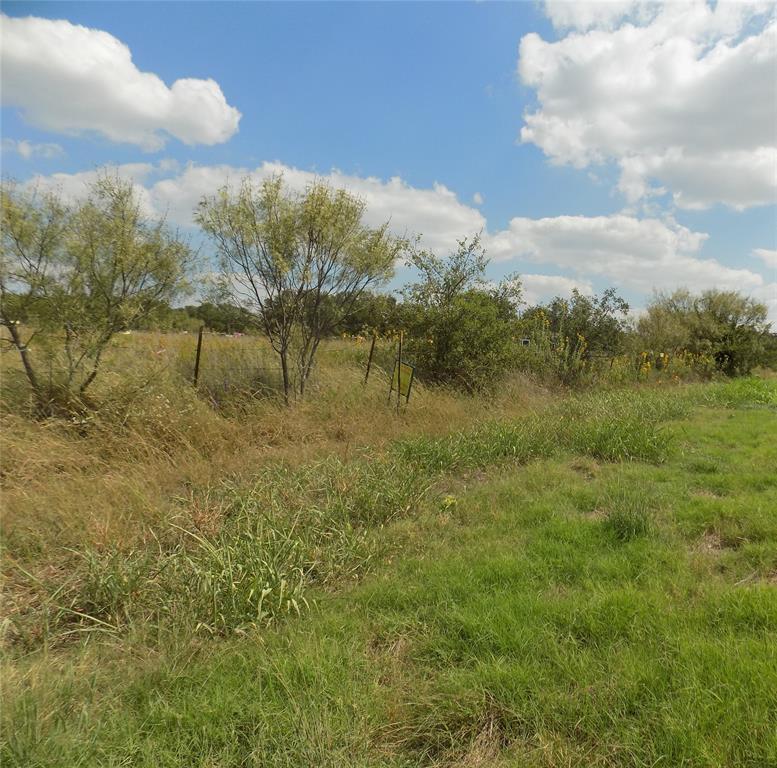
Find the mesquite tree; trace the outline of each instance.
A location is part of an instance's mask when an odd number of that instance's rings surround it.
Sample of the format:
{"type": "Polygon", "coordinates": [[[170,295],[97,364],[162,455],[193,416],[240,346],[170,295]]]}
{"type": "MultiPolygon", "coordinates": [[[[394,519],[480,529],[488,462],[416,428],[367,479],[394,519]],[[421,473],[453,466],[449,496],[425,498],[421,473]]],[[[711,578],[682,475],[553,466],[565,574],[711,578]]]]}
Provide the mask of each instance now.
{"type": "Polygon", "coordinates": [[[300,194],[287,189],[280,175],[256,185],[246,178],[236,191],[225,186],[216,195],[202,200],[197,217],[199,224],[215,243],[221,263],[223,285],[238,305],[254,313],[280,361],[284,392],[287,402],[294,391],[303,396],[320,342],[354,311],[358,299],[368,287],[386,281],[393,273],[394,263],[405,247],[404,241],[390,235],[387,224],[373,229],[362,223],[366,203],[345,191],[316,181],[300,194]],[[292,381],[292,366],[296,367],[296,381],[292,381]]]}
{"type": "Polygon", "coordinates": [[[169,302],[186,287],[186,273],[193,256],[187,244],[168,230],[163,220],[150,218],[144,214],[132,183],[105,172],[88,189],[85,197],[67,206],[54,192],[27,192],[9,183],[2,189],[2,250],[0,258],[0,324],[8,330],[12,346],[16,348],[39,411],[45,415],[57,407],[71,408],[84,405],[86,393],[98,374],[104,353],[113,335],[148,315],[163,301],[169,302]],[[44,360],[48,363],[49,378],[45,385],[39,372],[44,360]],[[33,354],[29,345],[34,337],[36,341],[33,354]]]}
{"type": "Polygon", "coordinates": [[[771,326],[768,320],[768,309],[766,305],[738,292],[710,289],[696,296],[684,288],[669,294],[657,293],[638,322],[637,333],[643,347],[652,351],[676,352],[683,350],[712,358],[717,369],[728,375],[747,374],[756,366],[764,364],[767,360],[771,326]]]}

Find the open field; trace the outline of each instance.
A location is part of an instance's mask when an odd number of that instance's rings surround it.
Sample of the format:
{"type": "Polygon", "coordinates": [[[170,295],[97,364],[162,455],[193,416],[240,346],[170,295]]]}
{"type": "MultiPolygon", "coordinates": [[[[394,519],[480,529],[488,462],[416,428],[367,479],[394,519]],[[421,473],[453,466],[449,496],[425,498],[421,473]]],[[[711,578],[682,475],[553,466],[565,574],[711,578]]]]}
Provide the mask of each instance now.
{"type": "Polygon", "coordinates": [[[777,768],[777,2],[536,0],[519,2],[0,2],[0,768],[777,768]]]}
{"type": "MultiPolygon", "coordinates": [[[[288,411],[266,399],[213,407],[181,386],[171,365],[159,371],[141,399],[111,394],[127,415],[66,427],[3,416],[4,548],[3,764],[25,766],[647,766],[777,766],[777,386],[774,379],[742,379],[724,383],[627,388],[571,396],[515,379],[491,401],[418,388],[401,418],[386,405],[384,378],[361,387],[361,349],[333,342],[311,400],[288,411]]],[[[148,335],[149,359],[160,339],[148,335]]]]}

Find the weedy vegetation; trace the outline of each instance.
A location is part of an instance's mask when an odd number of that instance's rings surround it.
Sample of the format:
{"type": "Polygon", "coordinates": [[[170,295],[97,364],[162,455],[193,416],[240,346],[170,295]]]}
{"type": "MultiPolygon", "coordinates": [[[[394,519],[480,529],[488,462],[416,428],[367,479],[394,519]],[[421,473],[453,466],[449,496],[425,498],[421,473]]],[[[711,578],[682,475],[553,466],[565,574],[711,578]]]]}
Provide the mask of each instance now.
{"type": "MultiPolygon", "coordinates": [[[[427,433],[344,444],[324,438],[326,421],[318,421],[322,443],[295,457],[280,434],[256,464],[200,482],[180,482],[165,511],[112,522],[111,535],[103,538],[83,519],[74,528],[60,520],[57,536],[40,534],[59,514],[40,505],[39,520],[5,519],[5,551],[3,761],[9,765],[559,765],[637,765],[658,760],[703,765],[767,765],[775,760],[777,509],[775,381],[768,379],[560,395],[539,390],[516,411],[484,409],[457,432],[404,415],[402,429],[427,433]]],[[[38,466],[37,471],[87,475],[118,460],[109,441],[102,456],[38,466]]],[[[177,444],[168,434],[142,465],[177,461],[194,443],[177,444]]],[[[95,439],[99,424],[56,434],[59,448],[95,439]]],[[[378,400],[362,390],[351,399],[379,412],[378,400]]],[[[158,479],[160,495],[174,491],[158,479]]]]}
{"type": "Polygon", "coordinates": [[[4,187],[0,323],[3,327],[0,473],[3,486],[0,759],[7,766],[270,767],[615,766],[777,767],[777,381],[763,366],[775,349],[764,307],[734,293],[657,295],[636,330],[627,326],[627,305],[611,290],[522,309],[519,278],[494,286],[484,282],[485,256],[478,238],[464,239],[448,260],[362,224],[363,203],[320,185],[292,196],[279,178],[203,200],[199,221],[217,243],[227,276],[241,268],[247,300],[217,296],[197,307],[172,307],[186,286],[191,249],[161,222],[145,220],[130,187],[105,175],[86,199],[69,206],[4,187]],[[398,404],[387,392],[400,334],[417,375],[409,402],[398,404]],[[387,278],[401,252],[421,275],[400,301],[364,289],[387,278]],[[207,323],[199,372],[194,385],[195,333],[207,323]]]}

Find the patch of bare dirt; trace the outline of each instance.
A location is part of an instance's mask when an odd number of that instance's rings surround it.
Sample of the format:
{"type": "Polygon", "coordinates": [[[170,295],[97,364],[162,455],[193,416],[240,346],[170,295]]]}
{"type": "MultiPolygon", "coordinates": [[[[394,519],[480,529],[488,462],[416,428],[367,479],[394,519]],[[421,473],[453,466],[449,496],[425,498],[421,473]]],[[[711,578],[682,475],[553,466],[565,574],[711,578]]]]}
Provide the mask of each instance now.
{"type": "Polygon", "coordinates": [[[570,468],[582,476],[587,480],[593,480],[598,476],[600,469],[600,465],[594,460],[583,457],[579,457],[574,459],[570,464],[570,468]]]}
{"type": "Polygon", "coordinates": [[[691,495],[699,498],[703,498],[716,499],[721,498],[721,495],[712,490],[705,488],[701,488],[695,490],[691,492],[691,495]]]}
{"type": "Polygon", "coordinates": [[[706,531],[698,541],[697,541],[695,549],[698,551],[710,554],[714,554],[723,550],[725,546],[719,534],[714,531],[706,531]]]}

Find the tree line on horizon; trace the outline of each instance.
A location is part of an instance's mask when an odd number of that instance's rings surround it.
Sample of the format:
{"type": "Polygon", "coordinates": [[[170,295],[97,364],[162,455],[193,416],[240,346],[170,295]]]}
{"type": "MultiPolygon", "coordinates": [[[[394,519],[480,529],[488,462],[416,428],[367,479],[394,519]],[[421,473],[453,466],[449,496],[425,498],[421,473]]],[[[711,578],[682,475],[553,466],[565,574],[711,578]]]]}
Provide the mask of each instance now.
{"type": "Polygon", "coordinates": [[[611,288],[591,297],[576,291],[537,306],[525,305],[519,275],[509,276],[496,285],[485,280],[487,257],[479,235],[461,238],[453,252],[443,257],[421,247],[419,239],[392,235],[387,224],[371,228],[364,223],[365,202],[345,191],[317,181],[301,192],[290,191],[280,175],[257,185],[246,179],[237,188],[223,187],[201,201],[194,217],[214,249],[221,269],[204,302],[182,305],[191,288],[199,257],[184,237],[144,211],[131,183],[105,172],[75,201],[67,204],[53,191],[27,190],[7,181],[2,186],[2,255],[0,263],[0,323],[7,331],[6,343],[17,352],[30,388],[42,414],[51,412],[53,404],[88,403],[88,391],[99,372],[105,351],[115,334],[128,329],[193,330],[202,325],[217,333],[261,333],[278,356],[285,400],[303,396],[322,340],[337,335],[404,333],[406,354],[423,380],[473,392],[493,386],[510,367],[547,368],[564,384],[579,384],[594,359],[649,353],[659,366],[664,355],[686,353],[707,360],[709,369],[733,376],[777,361],[777,337],[771,332],[765,305],[734,291],[709,290],[696,295],[684,289],[655,296],[635,324],[629,319],[629,305],[611,288]],[[382,292],[399,260],[414,268],[419,278],[395,296],[382,292]],[[49,382],[41,374],[41,357],[46,357],[49,382]]]}

